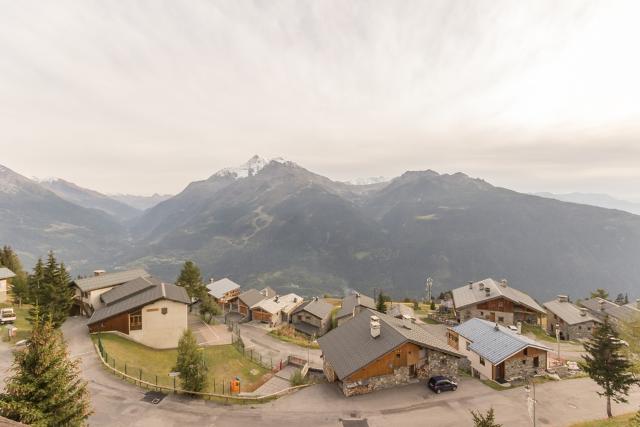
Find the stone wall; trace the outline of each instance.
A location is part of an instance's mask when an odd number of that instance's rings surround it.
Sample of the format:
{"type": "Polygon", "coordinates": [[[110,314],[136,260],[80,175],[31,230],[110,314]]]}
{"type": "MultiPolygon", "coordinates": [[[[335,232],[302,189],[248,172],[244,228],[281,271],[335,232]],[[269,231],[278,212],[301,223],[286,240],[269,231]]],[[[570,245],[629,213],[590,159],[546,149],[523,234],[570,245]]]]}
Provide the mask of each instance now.
{"type": "Polygon", "coordinates": [[[324,374],[328,381],[329,382],[334,382],[337,380],[337,376],[331,365],[325,360],[323,363],[323,370],[324,374]]]}
{"type": "MultiPolygon", "coordinates": [[[[410,376],[410,367],[401,367],[394,370],[394,374],[371,377],[365,380],[350,382],[341,382],[341,388],[346,397],[355,395],[366,394],[374,391],[402,385],[409,384],[415,377],[410,376]]],[[[442,375],[457,380],[458,376],[458,358],[444,353],[430,350],[426,350],[428,355],[418,363],[416,371],[417,378],[422,379],[427,379],[433,376],[442,375]]],[[[331,382],[328,375],[327,379],[331,382]]],[[[324,374],[327,375],[326,369],[324,374]]]]}
{"type": "Polygon", "coordinates": [[[505,361],[505,379],[508,381],[514,378],[524,378],[528,376],[532,376],[545,370],[547,365],[547,356],[546,352],[540,352],[538,354],[520,357],[513,357],[505,361]],[[539,360],[539,364],[538,368],[534,367],[534,356],[538,356],[539,360]]]}

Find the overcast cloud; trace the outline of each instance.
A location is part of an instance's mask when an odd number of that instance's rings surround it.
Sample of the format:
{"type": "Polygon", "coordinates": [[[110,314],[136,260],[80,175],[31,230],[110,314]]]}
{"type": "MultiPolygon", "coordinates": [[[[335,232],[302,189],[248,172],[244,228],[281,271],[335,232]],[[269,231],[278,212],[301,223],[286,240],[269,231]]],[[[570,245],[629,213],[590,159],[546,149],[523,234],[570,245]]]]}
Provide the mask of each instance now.
{"type": "Polygon", "coordinates": [[[433,169],[440,172],[461,171],[520,191],[602,191],[627,198],[640,198],[640,58],[638,54],[640,1],[531,1],[253,1],[30,1],[0,0],[0,163],[28,176],[57,176],[106,193],[177,193],[190,181],[207,177],[220,168],[240,164],[254,154],[270,157],[282,156],[332,178],[344,180],[370,176],[394,176],[408,169],[433,169]]]}

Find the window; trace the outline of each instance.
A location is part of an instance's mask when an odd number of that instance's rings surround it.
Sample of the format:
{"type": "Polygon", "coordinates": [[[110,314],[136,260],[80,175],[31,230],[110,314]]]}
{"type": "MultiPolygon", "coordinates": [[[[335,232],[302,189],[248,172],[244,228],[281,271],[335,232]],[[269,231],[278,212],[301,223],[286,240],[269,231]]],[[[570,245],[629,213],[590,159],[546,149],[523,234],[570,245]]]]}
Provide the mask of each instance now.
{"type": "Polygon", "coordinates": [[[470,342],[466,342],[466,350],[470,351],[470,344],[471,344],[470,342]]]}
{"type": "Polygon", "coordinates": [[[396,356],[397,359],[400,359],[401,358],[401,354],[399,353],[397,353],[396,356]]]}
{"type": "Polygon", "coordinates": [[[578,328],[580,330],[583,328],[579,325],[578,328]]]}
{"type": "Polygon", "coordinates": [[[526,357],[528,354],[528,348],[526,348],[523,350],[523,353],[526,357]]]}
{"type": "Polygon", "coordinates": [[[480,315],[483,316],[484,314],[483,310],[482,312],[481,310],[480,315]]]}
{"type": "Polygon", "coordinates": [[[498,322],[504,323],[504,317],[498,317],[498,322]]]}
{"type": "Polygon", "coordinates": [[[142,328],[142,315],[141,310],[137,310],[137,311],[130,313],[129,316],[130,330],[141,330],[142,328]]]}
{"type": "Polygon", "coordinates": [[[485,366],[485,362],[484,358],[480,357],[480,365],[485,366]]]}
{"type": "Polygon", "coordinates": [[[523,359],[522,362],[523,365],[526,365],[526,359],[523,359]]]}
{"type": "Polygon", "coordinates": [[[537,356],[536,355],[533,359],[533,366],[536,368],[540,367],[539,366],[539,357],[537,356]]]}

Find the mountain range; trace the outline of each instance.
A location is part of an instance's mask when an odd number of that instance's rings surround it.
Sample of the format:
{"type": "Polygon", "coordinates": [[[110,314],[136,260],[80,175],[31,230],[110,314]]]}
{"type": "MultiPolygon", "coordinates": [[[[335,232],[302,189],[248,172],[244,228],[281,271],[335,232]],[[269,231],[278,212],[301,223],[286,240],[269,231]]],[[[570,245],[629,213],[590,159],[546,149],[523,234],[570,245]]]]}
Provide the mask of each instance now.
{"type": "Polygon", "coordinates": [[[341,294],[352,288],[371,294],[381,289],[395,297],[418,297],[424,295],[424,281],[432,276],[436,292],[488,277],[507,278],[509,283],[543,301],[563,292],[579,299],[598,287],[633,294],[640,276],[640,215],[561,201],[511,191],[462,174],[439,174],[433,171],[411,171],[391,180],[375,179],[363,185],[334,181],[281,158],[268,161],[255,157],[241,167],[224,169],[203,180],[190,183],[183,191],[134,216],[110,214],[84,199],[71,203],[60,190],[56,193],[5,168],[0,169],[0,244],[10,244],[31,259],[54,247],[78,274],[87,274],[90,269],[141,266],[166,279],[175,277],[185,259],[197,261],[206,277],[229,277],[245,286],[272,286],[282,292],[292,291],[304,295],[341,294]]]}
{"type": "Polygon", "coordinates": [[[606,194],[594,193],[580,193],[576,192],[572,193],[558,194],[543,192],[541,193],[536,193],[536,195],[568,202],[588,205],[601,207],[609,209],[615,209],[632,213],[640,216],[640,203],[619,199],[606,194]]]}

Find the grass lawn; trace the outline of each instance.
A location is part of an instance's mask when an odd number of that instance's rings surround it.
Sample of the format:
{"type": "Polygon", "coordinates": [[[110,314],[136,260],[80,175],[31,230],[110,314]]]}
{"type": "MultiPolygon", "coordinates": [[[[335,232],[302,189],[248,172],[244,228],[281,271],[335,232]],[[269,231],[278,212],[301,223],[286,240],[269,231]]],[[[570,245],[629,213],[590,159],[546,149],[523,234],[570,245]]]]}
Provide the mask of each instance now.
{"type": "Polygon", "coordinates": [[[549,335],[539,326],[532,325],[522,322],[522,332],[526,334],[527,333],[531,333],[539,340],[552,343],[557,343],[556,338],[549,335]]]}
{"type": "MultiPolygon", "coordinates": [[[[10,342],[14,343],[23,339],[29,338],[31,334],[31,325],[27,319],[28,313],[31,306],[23,303],[22,308],[18,308],[18,306],[7,303],[0,304],[1,308],[13,307],[17,318],[13,325],[18,328],[16,336],[12,338],[10,342]]],[[[4,342],[9,342],[8,338],[7,325],[3,325],[1,328],[0,333],[4,342]]]]}
{"type": "MultiPolygon", "coordinates": [[[[155,383],[157,375],[158,384],[171,387],[174,381],[168,374],[172,371],[177,359],[177,350],[157,350],[131,341],[114,334],[100,333],[103,347],[108,355],[109,363],[112,367],[114,358],[118,370],[124,371],[126,362],[128,375],[138,376],[142,368],[142,380],[155,383]]],[[[208,373],[209,381],[207,392],[222,393],[222,385],[224,380],[226,393],[228,393],[229,382],[237,376],[241,379],[241,391],[246,392],[254,390],[265,382],[268,378],[268,370],[246,358],[232,345],[220,345],[222,346],[203,347],[205,362],[209,369],[208,373]]],[[[97,335],[93,334],[92,338],[97,344],[97,335]]],[[[179,388],[179,379],[177,383],[179,388]]]]}
{"type": "Polygon", "coordinates": [[[278,330],[274,330],[270,332],[269,331],[269,335],[275,338],[285,342],[294,344],[304,348],[319,349],[319,345],[315,342],[311,342],[306,336],[300,334],[296,334],[293,336],[288,335],[278,334],[278,330]]]}
{"type": "Polygon", "coordinates": [[[631,425],[630,421],[632,420],[635,415],[635,413],[628,414],[617,416],[611,419],[603,419],[577,423],[572,425],[571,427],[627,427],[631,425]]]}
{"type": "Polygon", "coordinates": [[[441,323],[431,318],[427,317],[421,317],[420,319],[424,322],[428,324],[439,324],[441,323]]]}

